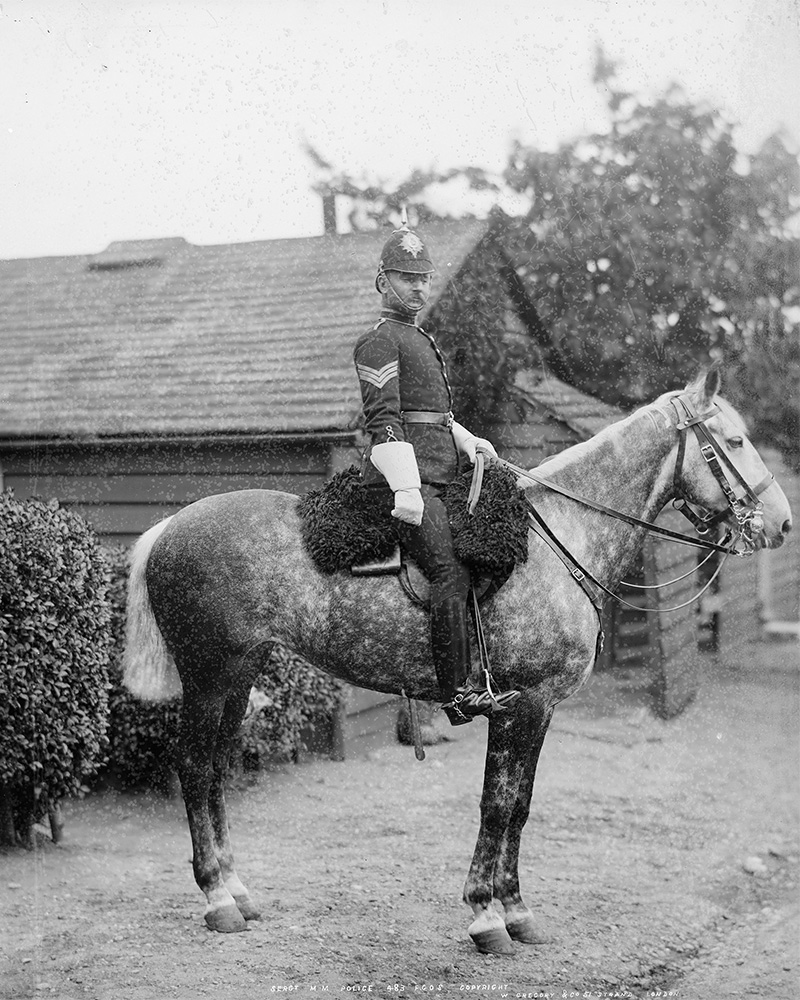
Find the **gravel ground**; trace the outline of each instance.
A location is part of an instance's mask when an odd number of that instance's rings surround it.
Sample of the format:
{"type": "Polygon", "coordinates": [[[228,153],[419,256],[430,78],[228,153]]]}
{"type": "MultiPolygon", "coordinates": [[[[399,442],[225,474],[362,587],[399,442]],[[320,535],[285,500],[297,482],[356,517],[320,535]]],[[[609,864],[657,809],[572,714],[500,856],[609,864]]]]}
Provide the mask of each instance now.
{"type": "Polygon", "coordinates": [[[543,750],[532,813],[522,842],[522,890],[552,937],[545,946],[516,945],[512,956],[479,956],[465,932],[472,914],[459,900],[477,831],[486,724],[449,731],[453,739],[430,748],[420,764],[409,747],[364,742],[344,763],[315,760],[272,768],[252,783],[238,782],[231,795],[232,830],[240,872],[265,914],[242,935],[214,935],[202,923],[203,898],[192,881],[188,833],[180,801],[106,792],[65,806],[65,840],[57,847],[42,838],[35,851],[0,854],[0,997],[127,1000],[339,995],[565,997],[678,997],[684,1000],[793,1000],[800,995],[798,845],[798,646],[790,642],[743,647],[735,663],[707,658],[700,695],[681,717],[666,723],[651,716],[639,673],[600,674],[558,710],[543,750]]]}

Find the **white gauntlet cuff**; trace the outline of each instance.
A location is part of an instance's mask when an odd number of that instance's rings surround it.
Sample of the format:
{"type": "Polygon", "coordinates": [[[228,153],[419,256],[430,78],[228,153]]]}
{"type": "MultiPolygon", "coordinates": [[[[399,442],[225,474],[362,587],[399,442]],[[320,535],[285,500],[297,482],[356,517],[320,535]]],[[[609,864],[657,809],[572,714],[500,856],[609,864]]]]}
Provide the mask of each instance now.
{"type": "Polygon", "coordinates": [[[392,441],[374,445],[370,454],[370,459],[372,463],[384,477],[392,491],[396,492],[400,490],[419,489],[421,485],[420,476],[413,446],[410,442],[402,442],[392,441]]]}

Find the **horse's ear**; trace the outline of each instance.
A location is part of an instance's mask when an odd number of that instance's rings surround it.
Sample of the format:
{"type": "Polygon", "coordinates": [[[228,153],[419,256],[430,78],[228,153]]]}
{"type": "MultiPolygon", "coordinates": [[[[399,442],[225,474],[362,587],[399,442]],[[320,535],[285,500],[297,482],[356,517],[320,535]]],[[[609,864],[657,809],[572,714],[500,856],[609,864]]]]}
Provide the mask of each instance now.
{"type": "Polygon", "coordinates": [[[714,362],[706,372],[701,374],[686,387],[687,391],[697,394],[702,410],[710,407],[721,386],[720,362],[714,362]]]}

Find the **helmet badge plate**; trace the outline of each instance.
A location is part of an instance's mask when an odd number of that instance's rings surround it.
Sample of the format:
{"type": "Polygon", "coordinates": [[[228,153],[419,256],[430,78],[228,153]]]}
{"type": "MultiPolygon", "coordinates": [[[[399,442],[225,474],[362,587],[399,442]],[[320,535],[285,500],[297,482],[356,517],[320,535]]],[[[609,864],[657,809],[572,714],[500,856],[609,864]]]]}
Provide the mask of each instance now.
{"type": "Polygon", "coordinates": [[[415,258],[424,250],[424,245],[417,235],[411,232],[406,232],[403,236],[400,242],[401,248],[415,258]]]}

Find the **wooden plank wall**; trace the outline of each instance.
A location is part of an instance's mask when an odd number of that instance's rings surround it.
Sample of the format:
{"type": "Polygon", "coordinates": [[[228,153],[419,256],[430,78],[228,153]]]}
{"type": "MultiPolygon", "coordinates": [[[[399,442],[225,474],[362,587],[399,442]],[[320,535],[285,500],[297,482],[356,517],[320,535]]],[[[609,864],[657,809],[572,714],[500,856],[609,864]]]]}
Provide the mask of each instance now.
{"type": "MultiPolygon", "coordinates": [[[[701,655],[698,643],[698,602],[693,602],[685,608],[674,611],[665,610],[685,602],[694,596],[701,586],[696,570],[698,559],[696,549],[653,536],[646,538],[640,557],[625,576],[625,580],[640,587],[652,587],[688,574],[685,579],[663,589],[637,589],[620,586],[619,596],[632,607],[608,601],[604,612],[606,635],[607,657],[598,663],[598,668],[611,667],[646,671],[650,675],[654,711],[663,718],[674,717],[689,704],[696,694],[700,675],[701,655]]],[[[656,519],[659,525],[685,533],[685,525],[674,510],[668,508],[656,519]]]]}
{"type": "Polygon", "coordinates": [[[510,407],[506,420],[493,426],[487,435],[492,441],[501,457],[525,469],[533,468],[549,457],[578,442],[578,436],[564,424],[549,416],[526,406],[524,413],[520,414],[510,407]]]}
{"type": "Polygon", "coordinates": [[[151,525],[197,499],[221,492],[253,488],[275,489],[299,494],[322,485],[328,476],[334,453],[343,455],[348,449],[332,449],[329,443],[317,441],[300,445],[280,444],[227,443],[213,442],[148,444],[144,443],[81,447],[50,447],[5,453],[3,460],[3,485],[21,499],[30,497],[53,498],[85,517],[105,542],[128,544],[151,525]]]}
{"type": "Polygon", "coordinates": [[[762,628],[761,601],[759,591],[759,566],[764,553],[758,553],[742,558],[728,556],[721,570],[717,604],[718,630],[717,647],[721,661],[732,658],[741,652],[742,647],[761,638],[762,628]]]}
{"type": "MultiPolygon", "coordinates": [[[[624,605],[607,601],[603,614],[606,639],[606,656],[599,666],[610,666],[641,669],[650,669],[652,662],[651,647],[654,635],[651,617],[647,610],[650,604],[647,592],[621,586],[618,594],[628,604],[624,605]]],[[[625,581],[640,586],[652,582],[655,567],[649,567],[645,574],[644,558],[641,554],[625,576],[625,581]]]]}
{"type": "MultiPolygon", "coordinates": [[[[702,658],[698,643],[698,603],[693,600],[699,589],[697,566],[699,549],[653,536],[646,543],[644,549],[645,566],[651,566],[648,583],[663,583],[685,577],[668,587],[650,592],[650,607],[658,611],[652,617],[656,624],[657,634],[654,638],[656,665],[654,709],[662,718],[671,718],[680,713],[695,697],[700,681],[702,658]],[[684,609],[678,606],[690,602],[684,609]]],[[[662,527],[688,534],[685,519],[672,508],[667,506],[656,521],[662,527]]]]}
{"type": "Polygon", "coordinates": [[[800,476],[789,471],[779,453],[773,449],[761,449],[762,455],[784,491],[791,507],[795,526],[795,531],[780,549],[764,551],[759,557],[759,593],[762,609],[762,615],[768,631],[799,635],[800,617],[800,540],[796,534],[800,529],[800,476]]]}

